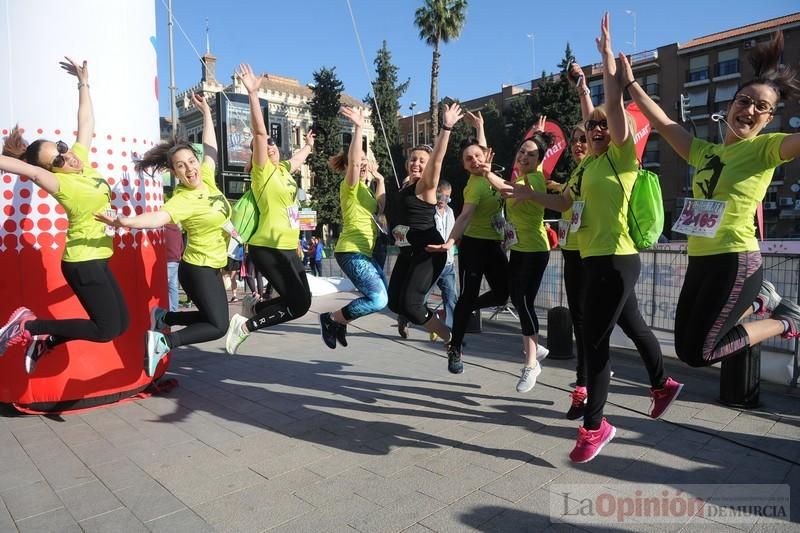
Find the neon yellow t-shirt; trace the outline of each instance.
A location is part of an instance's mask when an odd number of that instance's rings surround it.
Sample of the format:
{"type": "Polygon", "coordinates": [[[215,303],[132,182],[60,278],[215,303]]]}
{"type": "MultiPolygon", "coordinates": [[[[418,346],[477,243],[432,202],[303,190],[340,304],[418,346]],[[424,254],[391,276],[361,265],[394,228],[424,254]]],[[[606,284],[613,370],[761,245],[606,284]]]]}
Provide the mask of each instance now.
{"type": "MultiPolygon", "coordinates": [[[[573,201],[581,201],[581,191],[583,176],[586,166],[594,157],[590,155],[586,155],[573,171],[563,190],[568,189],[573,201]]],[[[576,251],[579,249],[578,244],[577,232],[573,233],[567,231],[567,237],[565,242],[559,243],[562,250],[576,251]]],[[[571,221],[572,217],[572,209],[570,208],[562,213],[561,220],[571,221]]]]}
{"type": "Polygon", "coordinates": [[[620,147],[610,143],[606,153],[595,158],[585,166],[581,188],[582,198],[585,204],[582,214],[581,227],[577,233],[579,250],[582,258],[598,256],[619,255],[630,255],[638,253],[628,232],[627,215],[629,198],[637,176],[638,164],[633,136],[629,135],[627,141],[620,147]],[[610,157],[619,176],[618,180],[609,162],[610,157]],[[625,187],[624,195],[620,180],[625,187]]]}
{"type": "Polygon", "coordinates": [[[227,251],[229,236],[222,226],[230,218],[231,210],[230,204],[215,184],[213,165],[203,162],[200,168],[203,185],[193,190],[182,185],[177,186],[172,197],[164,205],[162,209],[170,215],[172,222],[181,224],[187,235],[187,245],[183,255],[183,260],[191,265],[221,268],[227,264],[227,251]]]}
{"type": "Polygon", "coordinates": [[[688,162],[697,169],[693,182],[693,197],[700,199],[713,199],[727,202],[721,224],[714,238],[688,235],[688,255],[693,256],[704,256],[725,253],[755,251],[760,249],[755,233],[754,217],[758,203],[762,200],[772,179],[774,168],[785,162],[780,157],[780,146],[787,134],[783,133],[772,133],[761,135],[729,145],[715,144],[695,138],[692,143],[688,162]]]}
{"type": "Polygon", "coordinates": [[[107,182],[97,170],[91,167],[86,146],[76,142],[70,150],[82,161],[84,166],[80,173],[71,173],[55,172],[59,185],[59,191],[52,196],[62,205],[68,218],[69,224],[65,241],[65,250],[61,260],[68,262],[79,262],[110,258],[113,253],[113,238],[105,234],[106,225],[94,219],[94,214],[111,208],[110,199],[111,190],[107,182]]]}
{"type": "MultiPolygon", "coordinates": [[[[544,207],[536,202],[522,200],[510,199],[506,201],[506,211],[508,220],[514,225],[517,235],[518,242],[511,246],[511,250],[522,252],[545,252],[550,250],[549,243],[543,221],[544,217],[544,207]]],[[[544,175],[540,172],[533,172],[520,179],[517,183],[526,184],[533,190],[542,193],[547,193],[544,175]]]]}
{"type": "Polygon", "coordinates": [[[377,226],[372,217],[377,208],[377,201],[368,187],[361,180],[353,187],[348,185],[345,178],[340,184],[339,193],[343,224],[343,228],[334,252],[357,252],[371,257],[377,234],[377,226]]]}
{"type": "Polygon", "coordinates": [[[464,190],[464,203],[476,205],[475,210],[468,226],[464,232],[465,236],[481,239],[492,240],[502,240],[504,236],[496,232],[492,224],[492,218],[502,211],[502,200],[498,192],[493,189],[485,178],[481,176],[471,175],[464,190]]]}
{"type": "Polygon", "coordinates": [[[253,165],[251,172],[251,185],[259,210],[259,221],[255,232],[248,244],[284,250],[297,250],[299,237],[299,221],[297,217],[299,210],[297,195],[298,188],[294,178],[290,172],[290,161],[281,161],[277,167],[268,159],[264,166],[253,165]]]}

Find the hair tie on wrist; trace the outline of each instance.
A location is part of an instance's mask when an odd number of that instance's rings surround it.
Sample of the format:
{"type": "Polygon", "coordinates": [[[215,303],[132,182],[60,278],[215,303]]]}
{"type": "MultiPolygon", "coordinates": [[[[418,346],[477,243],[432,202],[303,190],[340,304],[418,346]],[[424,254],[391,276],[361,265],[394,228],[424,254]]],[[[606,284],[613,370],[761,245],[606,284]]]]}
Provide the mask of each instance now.
{"type": "Polygon", "coordinates": [[[452,127],[449,127],[443,124],[442,124],[440,128],[441,129],[447,131],[451,131],[452,129],[452,127]]]}
{"type": "Polygon", "coordinates": [[[631,85],[638,82],[634,79],[626,84],[623,90],[628,90],[631,85]]]}

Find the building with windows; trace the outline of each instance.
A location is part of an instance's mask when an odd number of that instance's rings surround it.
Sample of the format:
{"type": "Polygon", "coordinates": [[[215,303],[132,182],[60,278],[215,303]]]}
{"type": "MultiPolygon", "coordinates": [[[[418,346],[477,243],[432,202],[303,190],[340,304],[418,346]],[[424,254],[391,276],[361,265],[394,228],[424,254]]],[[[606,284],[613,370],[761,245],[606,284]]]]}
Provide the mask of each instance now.
{"type": "MultiPolygon", "coordinates": [[[[191,93],[203,94],[209,102],[216,129],[219,151],[217,170],[217,183],[226,196],[235,199],[241,196],[249,186],[249,175],[244,172],[250,157],[249,143],[251,139],[249,101],[246,90],[236,77],[232,75],[230,84],[225,85],[216,78],[216,58],[207,50],[203,58],[201,79],[199,84],[175,96],[181,133],[191,142],[201,143],[203,116],[191,104],[191,93]]],[[[309,106],[313,93],[312,87],[300,83],[297,79],[266,73],[259,92],[260,100],[268,132],[275,141],[281,152],[281,159],[287,159],[304,145],[305,137],[313,122],[309,106]]],[[[314,184],[313,175],[308,165],[302,165],[299,184],[307,190],[314,184]]],[[[341,98],[342,105],[365,109],[368,118],[370,112],[369,107],[361,101],[344,93],[341,98]]],[[[342,118],[342,146],[346,149],[352,137],[350,123],[342,118]]],[[[371,146],[375,134],[368,119],[364,126],[364,141],[367,147],[371,146]]]]}
{"type": "MultiPolygon", "coordinates": [[[[741,83],[752,78],[753,70],[747,60],[747,52],[758,44],[769,40],[773,32],[779,29],[784,32],[785,46],[783,63],[800,67],[800,12],[696,38],[682,44],[674,43],[631,55],[632,68],[639,83],[673,120],[681,122],[680,110],[681,94],[688,98],[689,119],[684,126],[700,138],[720,143],[724,133],[724,123],[712,120],[712,114],[725,111],[741,83]]],[[[763,204],[765,236],[769,238],[800,238],[800,160],[777,167],[763,204]]],[[[694,170],[653,130],[646,147],[642,164],[660,175],[665,206],[665,225],[668,230],[682,208],[694,170]]],[[[431,142],[429,112],[401,118],[401,133],[404,147],[408,149],[415,144],[431,142]],[[412,129],[416,131],[418,142],[413,144],[412,129]]],[[[791,133],[800,131],[800,101],[788,100],[780,104],[765,132],[781,131],[791,133]]],[[[491,98],[499,109],[505,109],[513,98],[520,98],[540,81],[534,79],[529,86],[505,86],[499,93],[462,102],[462,107],[474,111],[481,109],[491,98]]],[[[602,64],[596,63],[583,67],[592,99],[596,105],[603,102],[602,64]]]]}

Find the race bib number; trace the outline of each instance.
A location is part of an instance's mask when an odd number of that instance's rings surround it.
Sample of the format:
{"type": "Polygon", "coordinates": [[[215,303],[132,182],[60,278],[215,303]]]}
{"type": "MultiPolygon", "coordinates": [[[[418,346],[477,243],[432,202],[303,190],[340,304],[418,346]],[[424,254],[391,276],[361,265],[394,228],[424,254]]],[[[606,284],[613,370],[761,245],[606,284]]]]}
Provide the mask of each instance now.
{"type": "Polygon", "coordinates": [[[519,242],[518,239],[516,230],[513,224],[507,221],[504,228],[504,238],[502,246],[505,251],[508,251],[511,247],[519,242]]]}
{"type": "Polygon", "coordinates": [[[395,246],[402,247],[411,246],[407,239],[407,234],[410,228],[404,225],[396,225],[392,230],[392,234],[395,240],[395,246]]]}
{"type": "Polygon", "coordinates": [[[243,240],[231,221],[230,220],[226,220],[222,227],[223,230],[230,235],[231,241],[239,244],[243,244],[243,240]]]}
{"type": "Polygon", "coordinates": [[[570,232],[571,221],[563,219],[558,220],[558,237],[559,245],[563,246],[566,244],[569,232],[570,232]]]}
{"type": "Polygon", "coordinates": [[[722,222],[727,202],[718,200],[700,199],[686,199],[684,206],[677,220],[671,230],[684,234],[694,236],[711,238],[715,236],[722,222]]]}
{"type": "Polygon", "coordinates": [[[299,211],[298,206],[294,205],[287,207],[287,214],[289,222],[291,229],[300,229],[299,216],[299,211]]]}
{"type": "Polygon", "coordinates": [[[506,224],[506,220],[504,215],[501,210],[493,215],[491,220],[492,226],[496,232],[500,235],[504,235],[505,231],[506,224]]]}
{"type": "Polygon", "coordinates": [[[570,222],[569,231],[571,233],[575,233],[581,228],[582,212],[585,206],[585,201],[574,201],[572,205],[572,217],[570,222]]]}
{"type": "MultiPolygon", "coordinates": [[[[105,215],[113,219],[116,219],[120,216],[115,208],[110,208],[105,210],[105,215]]],[[[115,235],[116,229],[113,225],[105,225],[104,230],[106,236],[112,237],[115,235]]]]}

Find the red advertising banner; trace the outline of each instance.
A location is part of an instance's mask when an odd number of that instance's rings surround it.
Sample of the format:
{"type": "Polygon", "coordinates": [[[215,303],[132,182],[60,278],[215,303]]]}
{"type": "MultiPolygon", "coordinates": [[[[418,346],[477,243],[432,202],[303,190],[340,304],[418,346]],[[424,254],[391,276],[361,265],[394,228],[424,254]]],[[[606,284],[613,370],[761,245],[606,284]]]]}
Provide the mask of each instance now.
{"type": "MultiPolygon", "coordinates": [[[[558,122],[547,119],[545,125],[545,130],[553,135],[553,145],[547,150],[541,163],[541,167],[545,178],[549,179],[552,172],[560,158],[566,147],[566,140],[562,129],[558,122]]],[[[512,181],[519,173],[518,167],[515,162],[512,173],[512,181]]],[[[525,139],[531,138],[534,133],[533,127],[525,134],[525,139]]]]}
{"type": "Polygon", "coordinates": [[[626,109],[633,117],[636,124],[636,130],[633,135],[636,148],[637,157],[641,163],[651,128],[650,123],[635,103],[631,102],[626,109]]]}

